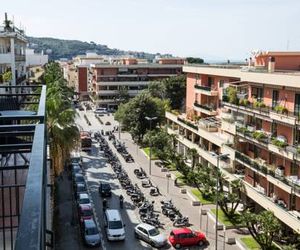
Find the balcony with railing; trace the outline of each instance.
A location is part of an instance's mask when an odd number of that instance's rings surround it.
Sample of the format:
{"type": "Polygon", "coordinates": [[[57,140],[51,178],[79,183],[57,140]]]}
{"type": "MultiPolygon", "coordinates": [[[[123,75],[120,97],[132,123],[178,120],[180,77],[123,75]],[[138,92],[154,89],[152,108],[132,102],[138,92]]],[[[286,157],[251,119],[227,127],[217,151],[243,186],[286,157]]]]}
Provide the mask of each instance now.
{"type": "Polygon", "coordinates": [[[46,232],[49,228],[46,221],[47,215],[50,211],[48,204],[47,197],[50,197],[50,192],[47,188],[47,170],[46,129],[45,111],[46,103],[46,86],[36,85],[30,86],[6,86],[5,88],[14,89],[31,89],[31,91],[7,91],[10,92],[31,92],[24,94],[0,94],[1,105],[0,106],[0,153],[1,157],[0,166],[1,175],[0,182],[0,223],[1,227],[0,244],[1,249],[46,249],[46,232]],[[29,110],[32,104],[37,105],[37,111],[32,111],[29,110]],[[34,93],[33,90],[41,87],[40,93],[34,93]],[[28,101],[29,97],[34,97],[34,100],[28,101]]]}
{"type": "Polygon", "coordinates": [[[201,104],[197,102],[194,102],[194,109],[199,112],[212,116],[215,115],[217,115],[217,111],[214,104],[201,104]]]}
{"type": "Polygon", "coordinates": [[[197,93],[198,93],[210,96],[218,96],[218,91],[216,89],[212,89],[212,88],[208,86],[204,86],[196,84],[194,86],[196,94],[197,93]]]}

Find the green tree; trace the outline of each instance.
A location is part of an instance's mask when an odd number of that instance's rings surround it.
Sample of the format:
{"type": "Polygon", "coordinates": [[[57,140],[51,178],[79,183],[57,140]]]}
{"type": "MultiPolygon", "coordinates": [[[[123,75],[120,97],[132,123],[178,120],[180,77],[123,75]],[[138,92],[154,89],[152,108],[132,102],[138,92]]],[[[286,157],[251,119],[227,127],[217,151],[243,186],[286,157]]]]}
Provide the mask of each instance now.
{"type": "Polygon", "coordinates": [[[130,98],[128,91],[128,88],[125,86],[120,86],[117,93],[116,99],[119,104],[121,103],[125,103],[128,102],[128,101],[130,98]]]}
{"type": "Polygon", "coordinates": [[[79,137],[79,131],[75,123],[76,112],[72,108],[71,101],[74,94],[73,89],[69,88],[66,83],[59,65],[53,62],[46,65],[45,70],[45,83],[47,86],[46,108],[47,126],[50,148],[50,155],[53,162],[54,171],[57,176],[61,172],[66,161],[69,157],[72,150],[78,145],[79,137]]]}
{"type": "Polygon", "coordinates": [[[236,211],[241,201],[241,196],[243,185],[241,181],[242,180],[235,180],[231,182],[229,182],[229,191],[225,191],[224,188],[224,178],[220,177],[220,191],[221,191],[219,195],[219,203],[221,210],[225,213],[228,218],[232,218],[236,216],[236,211]]]}
{"type": "Polygon", "coordinates": [[[188,57],[186,59],[188,63],[193,64],[203,64],[204,62],[204,60],[202,58],[188,57]]]}
{"type": "Polygon", "coordinates": [[[154,82],[149,83],[148,88],[144,91],[147,91],[151,96],[163,99],[167,98],[166,97],[166,87],[163,82],[158,81],[154,81],[154,82]]]}
{"type": "Polygon", "coordinates": [[[162,80],[162,82],[165,87],[166,98],[168,98],[170,102],[171,109],[181,109],[183,104],[183,100],[185,99],[186,95],[186,80],[184,75],[180,75],[182,76],[176,76],[168,78],[162,80]]]}
{"type": "Polygon", "coordinates": [[[140,142],[142,141],[143,137],[147,131],[150,127],[150,122],[144,117],[157,117],[157,119],[152,121],[152,129],[155,129],[157,125],[161,123],[164,119],[165,111],[169,109],[169,105],[168,101],[159,99],[157,98],[153,98],[149,93],[143,92],[125,104],[121,104],[118,109],[115,115],[115,119],[119,121],[123,125],[124,129],[129,131],[134,139],[136,139],[140,142]]]}
{"type": "Polygon", "coordinates": [[[192,149],[188,149],[187,154],[191,159],[191,170],[194,171],[195,163],[196,165],[196,160],[199,156],[199,155],[198,151],[194,148],[190,148],[192,149]]]}
{"type": "Polygon", "coordinates": [[[272,243],[275,238],[280,236],[280,232],[281,226],[279,221],[274,215],[271,211],[264,211],[258,214],[249,212],[250,211],[246,211],[243,215],[243,220],[246,224],[250,233],[252,236],[259,244],[263,250],[268,250],[272,249],[272,243]]]}
{"type": "Polygon", "coordinates": [[[4,82],[8,82],[12,80],[12,73],[9,69],[9,71],[7,71],[4,73],[3,73],[2,77],[4,82]]]}

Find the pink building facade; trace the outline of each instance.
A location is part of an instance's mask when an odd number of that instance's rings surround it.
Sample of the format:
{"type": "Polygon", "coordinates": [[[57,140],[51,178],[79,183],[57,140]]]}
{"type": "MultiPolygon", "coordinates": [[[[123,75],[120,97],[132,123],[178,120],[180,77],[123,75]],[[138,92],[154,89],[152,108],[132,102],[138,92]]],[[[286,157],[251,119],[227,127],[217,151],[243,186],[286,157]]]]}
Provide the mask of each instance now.
{"type": "Polygon", "coordinates": [[[201,66],[185,65],[182,70],[186,73],[187,90],[186,99],[186,113],[178,115],[173,112],[166,112],[168,131],[180,135],[178,141],[178,151],[186,155],[189,148],[195,148],[199,153],[198,163],[217,167],[216,155],[221,154],[227,154],[229,159],[220,162],[220,171],[230,179],[241,179],[245,187],[245,196],[244,203],[258,211],[265,209],[273,211],[287,228],[300,233],[300,101],[300,52],[261,52],[256,54],[249,65],[225,65],[201,66]]]}

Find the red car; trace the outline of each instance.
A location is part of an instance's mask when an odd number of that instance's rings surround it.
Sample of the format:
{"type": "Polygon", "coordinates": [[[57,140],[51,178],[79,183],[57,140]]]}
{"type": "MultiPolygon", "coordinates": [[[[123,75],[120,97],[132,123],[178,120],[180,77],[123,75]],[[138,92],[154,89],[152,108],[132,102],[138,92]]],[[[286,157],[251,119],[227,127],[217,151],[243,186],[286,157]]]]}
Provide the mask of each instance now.
{"type": "Polygon", "coordinates": [[[93,213],[92,209],[90,205],[82,204],[80,204],[78,208],[78,212],[79,218],[81,224],[85,221],[83,220],[88,220],[93,218],[93,213]]]}
{"type": "Polygon", "coordinates": [[[173,229],[170,234],[169,239],[170,244],[177,249],[181,248],[183,246],[191,246],[195,245],[202,246],[208,243],[206,239],[206,237],[203,233],[196,231],[194,231],[188,228],[181,228],[177,229],[173,229]]]}

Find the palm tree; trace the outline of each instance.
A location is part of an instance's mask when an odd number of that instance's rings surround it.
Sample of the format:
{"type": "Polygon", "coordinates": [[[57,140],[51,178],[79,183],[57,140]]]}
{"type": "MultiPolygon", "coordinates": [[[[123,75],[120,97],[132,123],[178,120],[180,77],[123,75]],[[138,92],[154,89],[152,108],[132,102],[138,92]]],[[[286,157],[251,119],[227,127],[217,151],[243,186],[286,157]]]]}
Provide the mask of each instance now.
{"type": "Polygon", "coordinates": [[[46,65],[44,79],[47,86],[46,109],[47,125],[47,129],[50,147],[50,155],[53,163],[55,175],[57,175],[61,172],[66,161],[69,157],[71,151],[77,146],[79,138],[79,131],[75,123],[76,111],[72,109],[71,102],[74,92],[71,88],[68,87],[63,77],[62,71],[57,63],[52,62],[46,65]]]}

